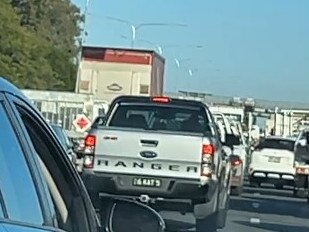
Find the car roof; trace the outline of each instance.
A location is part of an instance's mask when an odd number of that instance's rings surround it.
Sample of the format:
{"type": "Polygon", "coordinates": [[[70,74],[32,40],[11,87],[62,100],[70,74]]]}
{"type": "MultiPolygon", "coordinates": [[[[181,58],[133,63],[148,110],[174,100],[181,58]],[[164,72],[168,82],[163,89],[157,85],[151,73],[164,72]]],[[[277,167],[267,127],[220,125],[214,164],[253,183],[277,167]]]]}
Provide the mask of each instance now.
{"type": "Polygon", "coordinates": [[[35,107],[32,106],[34,106],[26,95],[17,87],[5,78],[0,76],[0,92],[4,92],[9,93],[21,99],[25,102],[26,102],[34,108],[36,110],[38,109],[35,107]]]}
{"type": "MultiPolygon", "coordinates": [[[[112,105],[115,104],[123,102],[126,103],[152,103],[152,97],[146,96],[135,96],[123,95],[125,96],[120,96],[114,99],[112,105]]],[[[170,99],[171,99],[172,104],[177,105],[183,105],[192,106],[207,107],[207,105],[199,101],[193,100],[181,99],[175,98],[171,98],[167,96],[154,96],[157,97],[166,97],[170,99]]]]}
{"type": "Polygon", "coordinates": [[[4,78],[0,76],[0,91],[3,92],[7,92],[13,94],[22,98],[26,98],[24,94],[14,85],[5,78],[4,78]]]}

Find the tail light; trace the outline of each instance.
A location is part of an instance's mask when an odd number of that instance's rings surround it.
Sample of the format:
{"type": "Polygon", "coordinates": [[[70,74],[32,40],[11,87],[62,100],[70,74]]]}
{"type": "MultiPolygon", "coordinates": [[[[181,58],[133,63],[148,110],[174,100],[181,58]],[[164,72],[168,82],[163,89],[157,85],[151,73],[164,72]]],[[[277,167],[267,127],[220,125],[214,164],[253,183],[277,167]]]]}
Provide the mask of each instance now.
{"type": "Polygon", "coordinates": [[[214,162],[215,146],[212,144],[204,144],[202,148],[202,154],[201,171],[201,176],[211,177],[213,172],[214,166],[214,162]]]}
{"type": "Polygon", "coordinates": [[[305,175],[309,175],[309,168],[301,167],[297,167],[296,170],[297,175],[298,174],[305,175]]]}
{"type": "Polygon", "coordinates": [[[96,143],[96,136],[92,135],[88,135],[85,137],[84,146],[84,162],[83,165],[85,166],[83,167],[88,169],[93,168],[94,164],[95,147],[96,143]]]}
{"type": "Polygon", "coordinates": [[[238,166],[242,164],[242,160],[240,159],[235,159],[231,160],[232,167],[233,166],[238,166]]]}

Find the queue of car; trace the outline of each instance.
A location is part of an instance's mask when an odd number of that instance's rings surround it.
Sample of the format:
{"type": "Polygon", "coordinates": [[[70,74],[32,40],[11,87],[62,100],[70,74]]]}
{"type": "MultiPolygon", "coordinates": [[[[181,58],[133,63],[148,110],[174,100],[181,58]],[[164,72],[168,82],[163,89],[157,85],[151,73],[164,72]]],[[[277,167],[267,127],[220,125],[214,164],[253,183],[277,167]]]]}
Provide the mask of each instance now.
{"type": "MultiPolygon", "coordinates": [[[[38,228],[38,231],[58,230],[69,231],[107,231],[120,232],[128,230],[128,225],[120,225],[116,223],[124,220],[123,210],[135,212],[136,217],[148,213],[152,219],[154,231],[164,231],[165,224],[159,213],[164,210],[177,211],[183,214],[194,213],[197,231],[206,231],[213,232],[220,228],[224,228],[229,207],[230,194],[241,195],[247,175],[251,186],[259,187],[265,183],[272,183],[278,190],[289,186],[293,188],[295,197],[300,195],[300,191],[308,191],[309,161],[309,129],[302,130],[297,138],[270,136],[262,139],[251,154],[240,123],[230,120],[222,113],[210,111],[206,105],[200,102],[162,97],[145,97],[123,96],[117,98],[113,101],[107,114],[96,118],[83,142],[73,142],[59,125],[48,124],[41,115],[18,89],[3,79],[0,79],[0,92],[1,133],[0,203],[0,231],[26,231],[29,226],[38,228]],[[9,163],[19,164],[17,173],[8,168],[9,163]],[[76,160],[83,159],[82,169],[78,166],[76,160]],[[27,195],[27,201],[20,200],[23,195],[27,195]],[[12,204],[19,201],[19,205],[12,204]],[[29,210],[34,213],[28,215],[29,210]]],[[[135,229],[142,225],[134,222],[135,229]]]]}
{"type": "Polygon", "coordinates": [[[229,205],[232,169],[231,156],[234,145],[239,145],[239,137],[228,133],[222,141],[214,119],[207,106],[201,102],[181,100],[164,97],[120,97],[114,100],[107,115],[94,123],[83,143],[75,148],[65,132],[57,125],[52,125],[46,122],[41,114],[15,86],[0,77],[0,117],[2,125],[0,147],[1,164],[0,173],[0,232],[31,231],[110,231],[114,232],[131,231],[164,231],[165,225],[159,211],[166,209],[183,213],[191,212],[195,215],[197,231],[214,231],[225,226],[229,205]],[[75,159],[83,154],[83,169],[81,173],[76,172],[75,159]],[[146,228],[139,218],[148,214],[151,227],[146,228]],[[98,205],[95,200],[103,197],[107,197],[109,201],[100,201],[98,205]],[[130,218],[130,225],[124,224],[126,217],[130,218]],[[19,168],[10,169],[12,163],[19,168]],[[129,217],[122,212],[131,212],[129,217]]]}

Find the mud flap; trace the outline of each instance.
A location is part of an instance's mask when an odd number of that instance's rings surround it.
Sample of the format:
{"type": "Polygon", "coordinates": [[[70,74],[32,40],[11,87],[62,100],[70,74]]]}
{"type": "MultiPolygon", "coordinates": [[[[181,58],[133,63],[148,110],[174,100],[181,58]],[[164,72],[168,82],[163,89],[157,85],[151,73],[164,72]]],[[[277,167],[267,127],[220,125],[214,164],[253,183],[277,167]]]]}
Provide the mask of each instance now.
{"type": "Polygon", "coordinates": [[[194,205],[194,209],[193,212],[196,219],[203,219],[207,217],[208,217],[216,212],[218,208],[218,195],[218,191],[217,189],[216,194],[213,195],[217,197],[212,197],[212,198],[209,202],[202,204],[198,204],[194,205]]]}

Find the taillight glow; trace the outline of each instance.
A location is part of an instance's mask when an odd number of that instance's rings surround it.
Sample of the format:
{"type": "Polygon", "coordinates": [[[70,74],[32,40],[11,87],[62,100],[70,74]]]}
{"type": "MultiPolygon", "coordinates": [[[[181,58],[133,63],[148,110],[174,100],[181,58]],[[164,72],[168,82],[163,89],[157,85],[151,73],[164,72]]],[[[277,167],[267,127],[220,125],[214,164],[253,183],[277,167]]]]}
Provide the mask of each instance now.
{"type": "Polygon", "coordinates": [[[91,169],[89,168],[93,168],[94,164],[95,147],[96,143],[96,136],[94,135],[88,135],[85,137],[84,144],[84,160],[83,162],[84,168],[91,169]]]}
{"type": "Polygon", "coordinates": [[[231,162],[233,166],[238,166],[242,164],[242,161],[240,160],[232,160],[232,162],[231,162]]]}
{"type": "Polygon", "coordinates": [[[85,146],[95,146],[96,141],[96,137],[93,135],[87,135],[85,139],[85,144],[84,142],[85,146]]]}
{"type": "Polygon", "coordinates": [[[172,100],[168,97],[162,97],[164,96],[160,97],[153,97],[152,100],[153,102],[162,103],[168,103],[172,100]]]}
{"type": "Polygon", "coordinates": [[[203,144],[202,153],[205,154],[214,155],[215,151],[215,148],[213,144],[205,144],[204,146],[203,144]]]}

